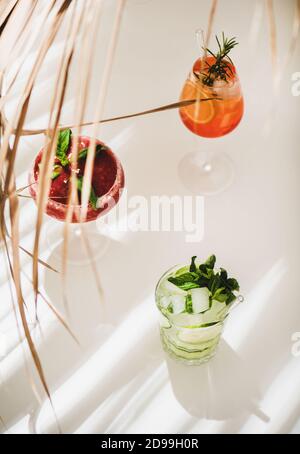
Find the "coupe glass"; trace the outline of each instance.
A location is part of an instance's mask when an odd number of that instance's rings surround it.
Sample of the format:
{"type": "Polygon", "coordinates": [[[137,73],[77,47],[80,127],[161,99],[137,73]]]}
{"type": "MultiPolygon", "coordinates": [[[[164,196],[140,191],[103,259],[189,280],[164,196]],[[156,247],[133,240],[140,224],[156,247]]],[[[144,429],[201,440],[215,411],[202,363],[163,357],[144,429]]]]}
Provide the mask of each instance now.
{"type": "Polygon", "coordinates": [[[169,356],[188,365],[198,365],[208,361],[215,355],[222,333],[225,321],[233,308],[244,300],[242,296],[238,296],[235,301],[228,305],[216,302],[212,309],[200,314],[183,312],[178,314],[171,313],[166,309],[171,299],[176,302],[180,298],[185,298],[188,293],[183,291],[172,284],[168,280],[169,277],[174,277],[179,270],[189,272],[189,266],[185,266],[179,265],[172,268],[162,276],[157,285],[155,293],[156,304],[159,310],[160,332],[162,344],[164,349],[169,356]]]}
{"type": "MultiPolygon", "coordinates": [[[[120,197],[125,184],[125,180],[123,168],[119,160],[109,147],[106,146],[104,153],[106,154],[98,168],[95,160],[93,179],[93,187],[96,186],[100,188],[108,184],[106,193],[100,195],[100,203],[95,211],[89,204],[85,222],[79,223],[80,206],[73,206],[73,217],[69,227],[68,244],[67,248],[68,254],[67,259],[68,263],[83,265],[95,260],[105,253],[108,245],[108,238],[100,233],[97,227],[97,219],[105,214],[118,203],[120,197]],[[94,172],[97,166],[97,174],[94,172]]],[[[46,240],[51,251],[57,258],[62,259],[64,236],[64,223],[67,215],[68,205],[59,201],[59,198],[49,197],[46,206],[46,214],[55,220],[47,225],[46,240]]],[[[38,188],[38,175],[39,163],[42,157],[43,149],[41,149],[36,158],[29,176],[29,190],[33,199],[36,200],[38,188]]],[[[92,140],[90,137],[80,136],[78,138],[79,149],[88,147],[92,140]]],[[[96,140],[96,145],[104,145],[101,141],[96,140]]]]}
{"type": "MultiPolygon", "coordinates": [[[[180,108],[180,116],[184,125],[198,137],[211,138],[218,138],[230,133],[237,127],[243,117],[244,109],[244,102],[240,82],[234,65],[230,59],[224,59],[230,68],[228,81],[216,80],[212,86],[204,85],[203,80],[208,67],[217,61],[213,56],[209,55],[196,60],[183,88],[180,99],[181,101],[198,100],[193,104],[180,108]]],[[[230,185],[233,179],[233,166],[230,159],[223,152],[212,156],[212,151],[208,151],[208,148],[199,143],[199,150],[184,157],[179,166],[179,174],[184,183],[190,190],[204,195],[214,194],[222,191],[230,185]]],[[[198,30],[197,38],[200,32],[198,30]]]]}

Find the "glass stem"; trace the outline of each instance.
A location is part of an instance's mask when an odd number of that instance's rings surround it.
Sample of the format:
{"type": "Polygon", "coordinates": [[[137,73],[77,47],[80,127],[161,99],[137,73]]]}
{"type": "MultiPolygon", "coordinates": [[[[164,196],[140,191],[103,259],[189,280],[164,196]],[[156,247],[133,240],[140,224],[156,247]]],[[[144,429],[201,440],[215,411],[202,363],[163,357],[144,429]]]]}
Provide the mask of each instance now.
{"type": "Polygon", "coordinates": [[[202,168],[205,173],[210,173],[212,170],[211,157],[210,155],[209,157],[207,152],[204,152],[204,159],[205,157],[203,164],[202,163],[202,168]]]}
{"type": "Polygon", "coordinates": [[[212,164],[212,151],[208,151],[206,147],[205,146],[205,150],[201,150],[203,145],[202,142],[199,147],[199,141],[197,137],[196,141],[197,153],[198,158],[197,159],[197,165],[201,168],[203,172],[207,173],[211,173],[213,169],[212,164]]]}

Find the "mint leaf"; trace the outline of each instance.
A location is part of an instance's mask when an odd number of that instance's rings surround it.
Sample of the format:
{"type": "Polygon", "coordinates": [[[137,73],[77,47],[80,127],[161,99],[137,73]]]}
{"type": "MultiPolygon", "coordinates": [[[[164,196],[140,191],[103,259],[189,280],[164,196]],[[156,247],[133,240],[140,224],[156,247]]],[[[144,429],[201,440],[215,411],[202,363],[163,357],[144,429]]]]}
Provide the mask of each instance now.
{"type": "Polygon", "coordinates": [[[195,272],[197,271],[197,267],[196,266],[195,261],[197,257],[198,256],[194,256],[193,258],[192,256],[190,268],[190,272],[195,272]]]}
{"type": "MultiPolygon", "coordinates": [[[[96,212],[97,209],[97,205],[98,199],[92,186],[91,185],[91,189],[89,201],[92,207],[96,212]]],[[[79,192],[82,192],[83,182],[83,178],[84,177],[81,176],[77,177],[77,188],[79,192]]]]}
{"type": "Polygon", "coordinates": [[[216,261],[216,257],[217,256],[213,255],[209,257],[204,264],[205,266],[206,264],[207,268],[212,269],[213,271],[216,261]]]}
{"type": "Polygon", "coordinates": [[[195,282],[188,282],[181,285],[180,286],[181,289],[186,291],[189,290],[196,288],[199,288],[199,284],[195,282]]]}
{"type": "Polygon", "coordinates": [[[170,277],[168,280],[172,283],[177,286],[181,286],[187,283],[194,282],[198,277],[199,276],[195,273],[188,272],[176,277],[170,277]]]}
{"type": "Polygon", "coordinates": [[[211,279],[211,278],[213,275],[213,269],[211,268],[206,264],[201,264],[199,267],[200,272],[202,276],[206,277],[207,279],[211,279]]]}
{"type": "Polygon", "coordinates": [[[197,281],[199,287],[201,288],[205,288],[205,287],[209,288],[209,285],[210,279],[204,276],[199,276],[199,277],[197,281]]]}
{"type": "Polygon", "coordinates": [[[220,275],[221,279],[225,282],[227,281],[228,275],[226,270],[222,268],[220,268],[220,275]]]}
{"type": "Polygon", "coordinates": [[[215,300],[216,300],[222,303],[226,302],[228,298],[228,293],[227,295],[226,290],[224,287],[216,290],[213,294],[212,299],[215,300]]]}
{"type": "MultiPolygon", "coordinates": [[[[238,281],[233,278],[228,278],[228,273],[224,268],[220,268],[220,271],[215,274],[214,269],[216,262],[216,255],[211,255],[208,259],[197,268],[196,261],[196,256],[192,256],[189,271],[175,277],[169,279],[169,281],[186,291],[196,288],[207,288],[211,291],[210,306],[211,307],[212,300],[218,301],[227,305],[231,304],[236,298],[235,291],[239,291],[240,287],[238,281]]],[[[190,304],[188,298],[186,305],[190,304]]]]}
{"type": "Polygon", "coordinates": [[[214,294],[221,285],[221,279],[219,275],[220,274],[215,274],[217,275],[213,276],[210,282],[210,289],[212,294],[214,294]]]}
{"type": "MultiPolygon", "coordinates": [[[[78,155],[78,159],[86,159],[89,149],[89,147],[86,147],[80,151],[78,155]]],[[[97,143],[95,151],[96,155],[103,151],[107,150],[107,147],[103,145],[97,143]]]]}
{"type": "Polygon", "coordinates": [[[72,133],[71,129],[67,129],[59,132],[57,143],[56,156],[60,161],[63,167],[64,167],[70,164],[67,154],[69,149],[71,138],[72,133]]]}
{"type": "Polygon", "coordinates": [[[232,278],[231,278],[227,280],[227,288],[228,288],[232,291],[239,291],[240,289],[239,283],[238,283],[236,279],[232,278]]]}
{"type": "Polygon", "coordinates": [[[228,296],[226,301],[226,305],[228,305],[234,301],[235,301],[236,297],[234,294],[235,293],[230,292],[228,296]]]}

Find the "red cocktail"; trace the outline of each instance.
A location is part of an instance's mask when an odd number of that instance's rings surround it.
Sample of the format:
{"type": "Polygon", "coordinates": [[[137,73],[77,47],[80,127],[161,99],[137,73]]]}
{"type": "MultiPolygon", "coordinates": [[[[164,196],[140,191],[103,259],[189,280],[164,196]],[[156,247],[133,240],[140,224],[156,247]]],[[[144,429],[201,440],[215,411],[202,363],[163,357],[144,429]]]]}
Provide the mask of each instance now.
{"type": "MultiPolygon", "coordinates": [[[[107,212],[118,203],[124,186],[125,180],[123,168],[119,160],[109,147],[99,140],[95,141],[88,137],[80,136],[75,140],[72,136],[71,130],[64,130],[59,133],[56,154],[51,176],[51,183],[45,211],[48,215],[57,220],[66,221],[70,201],[72,173],[75,173],[77,188],[78,204],[72,207],[72,221],[73,226],[71,230],[69,261],[79,263],[87,262],[87,250],[83,251],[82,244],[80,237],[84,227],[87,241],[92,238],[93,250],[97,256],[103,251],[103,247],[108,241],[96,229],[87,231],[85,226],[107,212]],[[91,191],[84,223],[79,226],[81,210],[81,194],[87,157],[92,141],[95,142],[95,156],[91,182],[91,191]],[[74,165],[75,145],[77,141],[77,161],[74,165]],[[81,260],[84,255],[85,259],[81,260]]],[[[42,160],[44,149],[41,149],[36,158],[31,172],[29,176],[29,189],[31,195],[35,201],[38,195],[40,167],[42,160]]],[[[52,246],[56,243],[62,244],[62,232],[57,233],[57,224],[54,225],[54,235],[53,230],[47,233],[47,240],[52,246]]]]}
{"type": "MultiPolygon", "coordinates": [[[[98,201],[97,207],[89,203],[86,219],[87,222],[95,220],[102,212],[107,210],[107,204],[113,199],[116,204],[120,197],[121,192],[124,187],[124,172],[121,163],[111,149],[105,145],[101,141],[97,140],[96,145],[100,151],[96,152],[92,180],[92,189],[98,201]]],[[[56,156],[53,172],[59,174],[52,177],[51,185],[46,210],[48,215],[60,221],[65,221],[68,207],[68,200],[71,188],[71,164],[66,166],[62,166],[60,160],[56,156]]],[[[38,189],[39,169],[43,153],[43,148],[38,154],[35,160],[34,167],[29,179],[31,196],[36,199],[38,189]]],[[[78,139],[78,155],[89,147],[91,140],[89,137],[80,136],[78,139]]],[[[83,178],[86,158],[78,159],[76,173],[78,178],[83,178]]],[[[70,146],[67,157],[71,163],[72,158],[72,146],[75,140],[71,139],[70,146]]],[[[78,216],[74,210],[72,221],[74,223],[79,222],[78,216]]],[[[78,191],[78,197],[80,202],[82,192],[78,191]]]]}

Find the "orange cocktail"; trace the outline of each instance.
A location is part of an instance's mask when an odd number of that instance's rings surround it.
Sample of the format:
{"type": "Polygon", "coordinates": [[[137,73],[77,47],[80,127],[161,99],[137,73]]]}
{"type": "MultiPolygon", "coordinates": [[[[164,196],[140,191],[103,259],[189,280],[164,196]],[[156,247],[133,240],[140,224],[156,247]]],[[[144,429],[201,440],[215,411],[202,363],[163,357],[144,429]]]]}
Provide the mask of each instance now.
{"type": "Polygon", "coordinates": [[[208,78],[209,68],[216,64],[216,57],[209,56],[204,59],[199,58],[195,63],[191,72],[183,88],[180,100],[183,101],[196,99],[198,101],[193,104],[180,108],[180,115],[183,122],[188,129],[199,136],[210,138],[220,137],[229,133],[237,127],[243,115],[244,109],[244,103],[240,83],[234,66],[231,61],[226,61],[226,80],[219,78],[208,78]]]}

